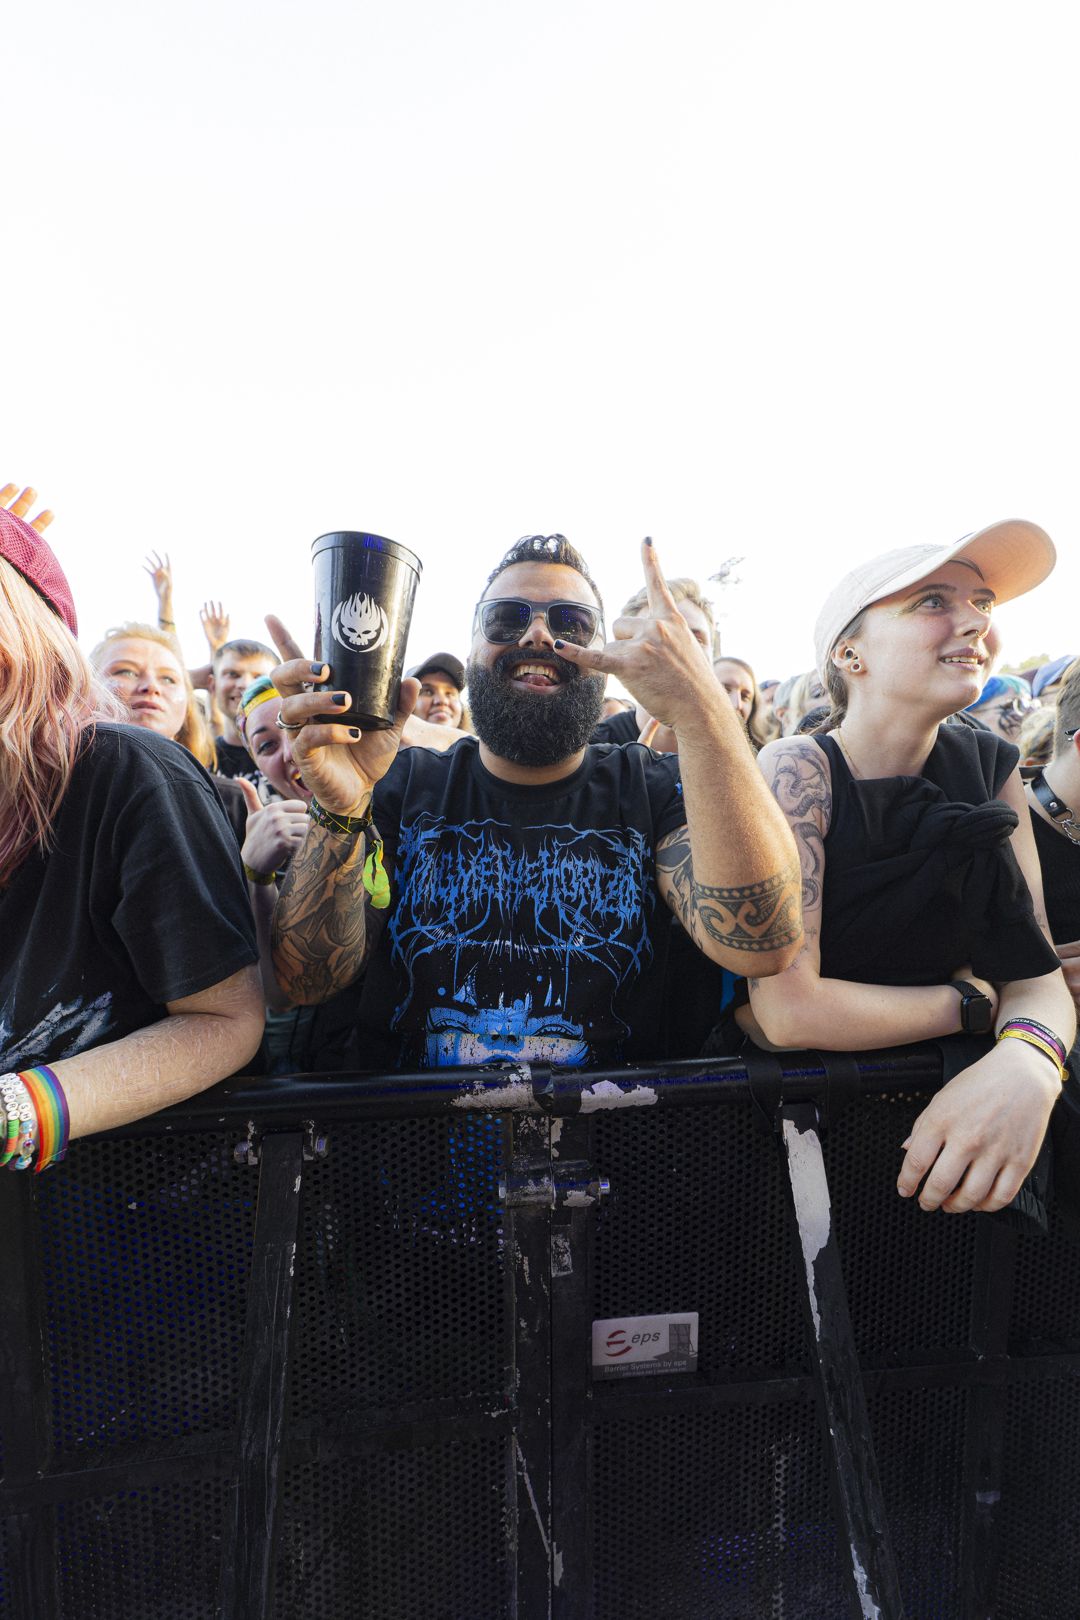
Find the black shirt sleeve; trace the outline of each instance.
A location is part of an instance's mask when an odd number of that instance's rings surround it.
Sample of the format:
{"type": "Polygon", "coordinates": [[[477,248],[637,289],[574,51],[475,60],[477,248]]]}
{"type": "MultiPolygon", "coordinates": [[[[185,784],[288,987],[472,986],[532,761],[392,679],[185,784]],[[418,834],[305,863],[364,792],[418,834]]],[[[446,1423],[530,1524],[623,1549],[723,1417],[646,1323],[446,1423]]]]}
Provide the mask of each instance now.
{"type": "Polygon", "coordinates": [[[143,990],[152,1001],[162,1004],[197,993],[258,960],[254,928],[235,837],[209,778],[194,761],[170,762],[168,772],[147,774],[136,794],[129,783],[112,816],[111,861],[94,875],[99,900],[104,881],[115,887],[111,924],[143,990]]]}

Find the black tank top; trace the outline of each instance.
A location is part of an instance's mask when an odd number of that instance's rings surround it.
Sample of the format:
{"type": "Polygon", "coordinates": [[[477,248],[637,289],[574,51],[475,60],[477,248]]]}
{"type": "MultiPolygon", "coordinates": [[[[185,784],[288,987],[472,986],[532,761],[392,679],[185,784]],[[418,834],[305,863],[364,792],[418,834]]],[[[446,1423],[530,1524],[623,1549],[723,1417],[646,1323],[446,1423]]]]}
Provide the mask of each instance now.
{"type": "Polygon", "coordinates": [[[1019,818],[997,795],[1018,761],[1017,749],[992,733],[946,724],[939,727],[937,740],[921,775],[855,780],[833,735],[815,738],[829,758],[832,777],[832,812],[825,847],[820,969],[822,977],[891,985],[927,985],[945,982],[959,967],[970,964],[976,976],[999,983],[1051,973],[1059,963],[1035,919],[1030,894],[1009,842],[1019,818]]]}

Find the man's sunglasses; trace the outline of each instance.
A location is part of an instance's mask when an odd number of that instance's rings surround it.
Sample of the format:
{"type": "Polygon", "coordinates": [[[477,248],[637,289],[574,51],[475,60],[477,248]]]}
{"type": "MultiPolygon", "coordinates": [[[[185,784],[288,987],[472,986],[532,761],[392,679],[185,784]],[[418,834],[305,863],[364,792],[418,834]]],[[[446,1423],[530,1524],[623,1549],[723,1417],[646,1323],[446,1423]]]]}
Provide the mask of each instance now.
{"type": "Polygon", "coordinates": [[[589,646],[603,623],[601,611],[587,605],[568,601],[536,602],[515,598],[484,600],[477,605],[477,618],[482,634],[491,643],[512,643],[520,640],[529,628],[536,614],[542,613],[551,637],[579,646],[589,646]]]}

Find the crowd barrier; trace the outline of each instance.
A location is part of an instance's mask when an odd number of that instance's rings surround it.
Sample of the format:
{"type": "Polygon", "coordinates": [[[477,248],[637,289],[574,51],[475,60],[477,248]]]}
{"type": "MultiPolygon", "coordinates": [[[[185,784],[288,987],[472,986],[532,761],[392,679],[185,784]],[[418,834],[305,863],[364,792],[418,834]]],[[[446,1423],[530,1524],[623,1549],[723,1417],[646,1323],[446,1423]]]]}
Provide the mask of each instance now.
{"type": "Polygon", "coordinates": [[[1080,1611],[1080,1266],[1063,1233],[1028,1234],[1001,1217],[927,1215],[895,1194],[900,1143],[941,1071],[933,1048],[849,1059],[790,1053],[747,1070],[737,1060],[598,1074],[531,1068],[227,1083],[181,1107],[72,1148],[66,1164],[44,1176],[0,1176],[5,1281],[0,1339],[0,1613],[15,1620],[511,1620],[866,1620],[1075,1620],[1080,1611]]]}

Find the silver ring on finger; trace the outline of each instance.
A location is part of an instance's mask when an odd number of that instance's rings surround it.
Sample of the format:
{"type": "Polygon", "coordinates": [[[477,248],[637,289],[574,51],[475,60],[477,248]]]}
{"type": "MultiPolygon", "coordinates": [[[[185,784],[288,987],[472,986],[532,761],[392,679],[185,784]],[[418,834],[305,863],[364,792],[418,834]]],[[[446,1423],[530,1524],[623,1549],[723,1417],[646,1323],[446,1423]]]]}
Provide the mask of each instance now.
{"type": "Polygon", "coordinates": [[[277,727],[283,731],[290,733],[294,733],[303,728],[303,722],[295,725],[286,723],[282,720],[280,710],[275,720],[277,727]]]}

